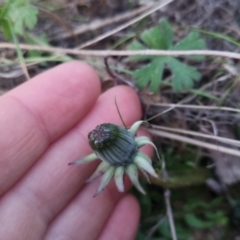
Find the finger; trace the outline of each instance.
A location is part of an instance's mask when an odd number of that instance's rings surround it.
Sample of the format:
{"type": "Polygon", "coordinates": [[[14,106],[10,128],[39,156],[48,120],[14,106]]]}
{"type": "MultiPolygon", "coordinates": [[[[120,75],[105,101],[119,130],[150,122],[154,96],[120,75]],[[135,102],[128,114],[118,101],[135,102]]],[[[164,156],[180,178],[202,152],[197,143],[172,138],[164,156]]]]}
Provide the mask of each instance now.
{"type": "Polygon", "coordinates": [[[0,165],[0,195],[12,186],[33,164],[47,148],[49,144],[75,125],[89,110],[96,100],[100,92],[100,86],[98,77],[92,68],[83,63],[71,62],[60,66],[38,76],[0,98],[0,148],[1,152],[0,165]]]}
{"type": "MultiPolygon", "coordinates": [[[[127,124],[130,124],[138,119],[141,113],[139,101],[137,96],[130,88],[124,87],[117,87],[108,91],[99,98],[91,112],[81,121],[79,125],[74,128],[49,148],[49,149],[34,166],[31,170],[13,190],[5,196],[0,204],[0,222],[3,221],[6,228],[8,227],[22,233],[24,237],[21,239],[41,238],[43,233],[46,231],[47,225],[56,215],[73,197],[77,193],[93,170],[94,165],[86,165],[78,167],[71,167],[66,165],[70,162],[89,153],[90,149],[87,142],[87,138],[88,132],[94,128],[97,124],[105,122],[114,122],[119,124],[120,122],[114,102],[114,97],[118,96],[118,104],[121,112],[127,124]],[[15,216],[15,219],[10,219],[6,216],[15,216]]],[[[0,228],[0,238],[5,239],[3,234],[0,228]]]]}
{"type": "Polygon", "coordinates": [[[60,236],[64,238],[70,238],[71,240],[84,239],[93,240],[91,239],[96,239],[106,222],[118,200],[123,194],[118,193],[115,186],[112,184],[101,194],[96,197],[92,197],[97,188],[99,181],[96,181],[87,185],[83,189],[78,195],[64,210],[57,218],[50,227],[50,228],[45,237],[46,240],[54,239],[58,239],[60,236]],[[77,231],[79,233],[76,235],[77,231]]]}
{"type": "Polygon", "coordinates": [[[118,240],[131,240],[135,239],[136,231],[137,231],[140,214],[140,212],[139,205],[137,201],[133,196],[129,195],[126,195],[123,199],[122,198],[115,208],[113,212],[107,222],[103,230],[98,238],[98,240],[113,240],[111,239],[118,240]]]}
{"type": "MultiPolygon", "coordinates": [[[[96,239],[102,231],[105,225],[106,231],[109,226],[110,230],[114,231],[114,224],[119,224],[114,220],[121,219],[121,214],[117,216],[116,212],[127,206],[128,210],[130,211],[129,207],[132,207],[131,212],[132,215],[126,220],[126,214],[125,219],[125,223],[130,224],[133,228],[131,233],[126,233],[126,235],[133,235],[136,229],[136,223],[139,216],[139,209],[135,199],[132,202],[132,197],[124,197],[124,195],[117,192],[115,184],[111,184],[106,191],[96,197],[93,198],[92,195],[96,188],[97,188],[98,182],[94,182],[94,183],[87,185],[78,196],[73,199],[73,200],[56,219],[51,226],[45,237],[46,240],[57,239],[61,237],[64,239],[69,239],[73,240],[82,239],[87,239],[89,240],[96,239]],[[117,202],[122,196],[124,200],[120,200],[120,205],[115,208],[117,202]],[[116,222],[111,222],[111,218],[116,222]],[[121,202],[123,201],[123,207],[121,202]],[[114,209],[114,215],[112,213],[114,209]],[[109,220],[109,218],[112,214],[112,216],[109,220]]],[[[110,239],[117,239],[117,234],[116,236],[110,239]]],[[[124,222],[120,224],[124,227],[124,222]]],[[[110,237],[113,232],[109,232],[110,237]]],[[[106,235],[103,231],[103,236],[106,235]]]]}

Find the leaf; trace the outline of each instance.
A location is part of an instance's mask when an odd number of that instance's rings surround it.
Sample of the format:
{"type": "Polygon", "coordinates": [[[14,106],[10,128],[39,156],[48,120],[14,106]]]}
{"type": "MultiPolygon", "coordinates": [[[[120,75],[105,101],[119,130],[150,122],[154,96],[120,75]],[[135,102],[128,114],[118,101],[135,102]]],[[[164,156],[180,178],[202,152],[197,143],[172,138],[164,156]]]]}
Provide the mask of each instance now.
{"type": "Polygon", "coordinates": [[[144,31],[142,35],[141,36],[142,41],[150,48],[153,49],[161,49],[165,50],[171,47],[173,39],[173,32],[171,27],[166,19],[162,19],[159,24],[158,26],[151,28],[148,30],[144,31]]]}
{"type": "Polygon", "coordinates": [[[167,49],[167,41],[165,37],[161,32],[159,26],[151,28],[148,30],[144,31],[142,35],[141,36],[142,41],[150,48],[153,49],[167,49]]]}
{"type": "Polygon", "coordinates": [[[133,72],[133,78],[138,80],[136,81],[138,88],[143,88],[149,84],[150,82],[150,90],[154,92],[157,92],[162,79],[162,76],[165,63],[164,59],[161,57],[157,57],[159,58],[156,58],[148,65],[140,69],[133,72]]]}
{"type": "Polygon", "coordinates": [[[175,50],[187,50],[198,49],[202,49],[206,48],[206,45],[204,40],[200,38],[199,34],[196,32],[190,32],[187,36],[174,46],[170,49],[175,50]]]}
{"type": "MultiPolygon", "coordinates": [[[[164,19],[160,21],[159,26],[155,27],[154,27],[149,30],[144,31],[142,35],[141,36],[141,40],[145,43],[145,47],[143,44],[136,40],[131,43],[128,47],[129,50],[143,50],[147,49],[146,45],[147,46],[152,49],[167,49],[172,46],[173,36],[173,32],[170,25],[167,20],[164,19]]],[[[145,60],[154,59],[157,57],[153,56],[131,56],[131,60],[145,60]]]]}
{"type": "MultiPolygon", "coordinates": [[[[174,46],[170,49],[175,50],[197,50],[206,48],[206,44],[204,40],[200,38],[199,34],[196,32],[190,32],[187,36],[174,46]]],[[[190,56],[187,58],[199,61],[204,60],[204,56],[190,56]]]]}
{"type": "Polygon", "coordinates": [[[189,201],[184,207],[184,211],[194,211],[199,208],[201,208],[205,210],[211,209],[212,208],[217,207],[221,204],[223,203],[223,198],[219,197],[220,198],[217,198],[210,202],[204,202],[200,200],[189,201]]]}
{"type": "MultiPolygon", "coordinates": [[[[146,48],[146,47],[142,45],[139,41],[133,41],[128,47],[129,50],[145,50],[146,48]]],[[[153,59],[153,56],[141,55],[143,56],[139,55],[137,57],[137,55],[135,56],[131,56],[130,59],[134,61],[145,60],[153,59]]]]}
{"type": "Polygon", "coordinates": [[[162,19],[159,24],[161,30],[161,34],[165,36],[167,49],[168,49],[172,46],[173,42],[173,29],[172,29],[170,24],[169,23],[166,19],[162,19]]]}
{"type": "Polygon", "coordinates": [[[173,75],[172,79],[173,85],[174,90],[179,91],[187,90],[188,89],[192,88],[194,81],[198,81],[199,80],[201,76],[199,72],[193,67],[187,65],[172,57],[168,57],[168,59],[167,63],[171,70],[173,75]]]}
{"type": "Polygon", "coordinates": [[[24,1],[17,1],[9,5],[9,8],[7,9],[6,18],[8,18],[11,22],[13,24],[15,33],[22,35],[24,34],[24,29],[25,25],[29,30],[33,29],[37,22],[37,18],[38,10],[34,7],[24,1]]]}
{"type": "Polygon", "coordinates": [[[184,216],[186,223],[190,226],[194,228],[201,229],[209,228],[213,226],[214,224],[211,222],[204,220],[204,221],[197,217],[193,214],[188,214],[184,216]]]}
{"type": "MultiPolygon", "coordinates": [[[[43,33],[40,35],[36,37],[33,35],[29,33],[25,33],[24,35],[24,39],[26,43],[38,45],[45,46],[49,45],[47,37],[45,33],[43,33]]],[[[40,57],[42,56],[44,52],[42,51],[33,50],[29,50],[28,52],[28,56],[31,58],[35,58],[40,57]]]]}
{"type": "Polygon", "coordinates": [[[1,22],[1,28],[5,38],[7,39],[5,40],[10,40],[11,38],[11,29],[10,29],[8,21],[4,19],[2,19],[1,22]]]}
{"type": "Polygon", "coordinates": [[[207,218],[213,222],[214,223],[218,225],[226,225],[228,222],[228,217],[226,213],[227,212],[221,211],[223,210],[219,210],[215,212],[210,211],[205,214],[207,218]]]}
{"type": "MultiPolygon", "coordinates": [[[[172,83],[174,90],[178,91],[182,91],[191,89],[194,85],[194,81],[198,81],[201,76],[199,72],[193,67],[187,65],[181,62],[174,57],[164,56],[159,57],[153,56],[135,56],[130,58],[135,61],[149,60],[148,65],[134,71],[132,75],[136,80],[137,85],[140,89],[150,85],[150,90],[154,92],[159,92],[159,86],[162,82],[162,79],[164,68],[167,65],[172,74],[172,83]]],[[[205,48],[205,41],[201,38],[197,32],[191,32],[183,39],[177,44],[173,45],[173,31],[169,23],[165,18],[159,22],[159,25],[143,32],[141,36],[141,41],[136,40],[131,44],[129,45],[128,49],[135,50],[142,50],[146,49],[145,45],[152,49],[163,49],[180,50],[201,49],[205,48]]],[[[196,60],[201,60],[204,58],[201,56],[189,56],[188,58],[196,60]]]]}

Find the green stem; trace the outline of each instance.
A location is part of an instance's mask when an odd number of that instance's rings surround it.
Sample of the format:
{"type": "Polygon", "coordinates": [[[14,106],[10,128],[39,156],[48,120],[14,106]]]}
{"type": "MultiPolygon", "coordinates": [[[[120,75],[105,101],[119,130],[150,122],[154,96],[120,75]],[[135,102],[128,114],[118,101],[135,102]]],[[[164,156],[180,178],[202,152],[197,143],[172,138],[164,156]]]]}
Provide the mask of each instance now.
{"type": "Polygon", "coordinates": [[[19,42],[17,38],[16,33],[15,33],[13,28],[12,25],[8,19],[7,23],[8,22],[11,32],[14,43],[16,46],[16,48],[17,54],[20,60],[20,63],[22,67],[24,72],[27,79],[30,79],[26,66],[23,55],[22,51],[19,45],[19,42]]]}

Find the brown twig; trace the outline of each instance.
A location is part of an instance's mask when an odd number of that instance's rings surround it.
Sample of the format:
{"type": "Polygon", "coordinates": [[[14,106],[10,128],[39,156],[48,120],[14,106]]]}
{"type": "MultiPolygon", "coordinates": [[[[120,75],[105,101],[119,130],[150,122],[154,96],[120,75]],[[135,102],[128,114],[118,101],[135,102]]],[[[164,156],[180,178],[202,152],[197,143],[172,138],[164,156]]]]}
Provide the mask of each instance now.
{"type": "Polygon", "coordinates": [[[159,129],[161,130],[174,132],[188,135],[192,135],[193,136],[205,138],[214,140],[228,144],[229,144],[240,147],[240,141],[223,137],[216,136],[212,135],[205,134],[193,131],[186,130],[177,128],[164,127],[164,126],[153,125],[151,126],[155,129],[159,129]]]}
{"type": "Polygon", "coordinates": [[[218,151],[223,153],[240,157],[240,151],[233,149],[221,146],[214,144],[208,143],[203,141],[197,140],[179,135],[166,132],[154,129],[150,129],[148,130],[151,134],[165,138],[167,138],[182,142],[197,146],[205,148],[212,150],[218,151]]]}
{"type": "Polygon", "coordinates": [[[108,62],[108,58],[106,58],[108,57],[104,58],[104,62],[106,69],[107,73],[115,80],[116,84],[122,84],[127,85],[129,86],[137,92],[139,91],[137,87],[136,87],[134,83],[129,80],[125,78],[120,74],[119,74],[111,69],[108,62]]]}
{"type": "MultiPolygon", "coordinates": [[[[170,50],[118,50],[82,50],[72,49],[60,48],[45,46],[39,46],[27,44],[19,44],[20,48],[26,50],[34,50],[48,52],[53,52],[58,53],[75,55],[92,56],[100,56],[104,57],[109,56],[132,56],[141,55],[164,56],[188,56],[195,55],[204,56],[223,57],[227,58],[240,59],[240,53],[236,53],[225,51],[203,50],[178,50],[174,51],[170,50]]],[[[15,45],[11,43],[0,43],[0,48],[4,48],[15,49],[15,45]]]]}

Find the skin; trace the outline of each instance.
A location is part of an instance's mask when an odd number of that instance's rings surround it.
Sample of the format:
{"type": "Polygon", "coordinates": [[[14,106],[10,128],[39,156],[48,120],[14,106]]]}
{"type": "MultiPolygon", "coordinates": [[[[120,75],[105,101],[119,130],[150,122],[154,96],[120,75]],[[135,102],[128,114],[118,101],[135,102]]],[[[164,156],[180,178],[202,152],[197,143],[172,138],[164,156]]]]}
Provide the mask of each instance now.
{"type": "MultiPolygon", "coordinates": [[[[87,155],[91,152],[87,139],[87,134],[99,124],[109,122],[121,125],[114,101],[115,95],[122,115],[128,127],[141,117],[141,107],[137,96],[132,89],[124,86],[115,87],[100,95],[100,82],[94,70],[86,64],[77,62],[71,62],[56,67],[38,76],[6,94],[0,98],[0,199],[0,238],[5,240],[40,239],[52,240],[99,239],[103,240],[118,239],[134,239],[139,220],[139,206],[135,198],[127,193],[118,193],[113,181],[101,194],[94,198],[93,197],[100,180],[85,185],[86,179],[92,174],[98,163],[96,162],[80,166],[68,166],[68,163],[87,155]]],[[[144,148],[144,152],[150,154],[152,149],[144,148]]]]}

